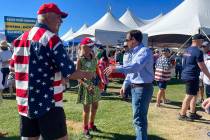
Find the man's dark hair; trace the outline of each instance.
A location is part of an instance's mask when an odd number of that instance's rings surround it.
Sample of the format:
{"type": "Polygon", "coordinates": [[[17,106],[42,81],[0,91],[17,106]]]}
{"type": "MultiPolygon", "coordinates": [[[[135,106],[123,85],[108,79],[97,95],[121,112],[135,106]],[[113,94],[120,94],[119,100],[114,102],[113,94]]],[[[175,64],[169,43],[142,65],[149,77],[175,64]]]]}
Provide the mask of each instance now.
{"type": "Polygon", "coordinates": [[[140,43],[142,42],[143,36],[141,31],[137,30],[132,30],[127,33],[129,34],[131,38],[133,38],[140,43]]]}

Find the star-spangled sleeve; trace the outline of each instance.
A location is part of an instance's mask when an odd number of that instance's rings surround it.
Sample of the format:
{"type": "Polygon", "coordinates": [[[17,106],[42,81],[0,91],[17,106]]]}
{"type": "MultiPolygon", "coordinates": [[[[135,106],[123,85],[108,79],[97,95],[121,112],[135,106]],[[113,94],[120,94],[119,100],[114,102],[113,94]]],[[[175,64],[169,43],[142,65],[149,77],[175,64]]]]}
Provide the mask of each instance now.
{"type": "Polygon", "coordinates": [[[73,61],[70,60],[64,47],[62,43],[60,42],[62,41],[58,41],[52,48],[52,55],[55,62],[55,64],[57,67],[61,72],[63,77],[65,77],[65,78],[72,74],[74,71],[75,73],[75,67],[73,61]]]}

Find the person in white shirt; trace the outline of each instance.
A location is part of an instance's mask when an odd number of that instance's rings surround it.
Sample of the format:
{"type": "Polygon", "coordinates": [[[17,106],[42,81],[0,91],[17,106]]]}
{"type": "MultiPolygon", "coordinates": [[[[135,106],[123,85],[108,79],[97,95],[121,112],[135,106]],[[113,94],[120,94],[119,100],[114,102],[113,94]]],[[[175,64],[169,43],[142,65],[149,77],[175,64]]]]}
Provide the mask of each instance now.
{"type": "MultiPolygon", "coordinates": [[[[204,62],[209,72],[210,70],[210,42],[205,41],[202,45],[202,48],[205,53],[204,54],[204,62]]],[[[204,78],[203,79],[205,89],[206,97],[209,98],[210,96],[210,81],[207,76],[202,73],[204,75],[200,75],[204,78]]]]}
{"type": "Polygon", "coordinates": [[[2,40],[0,43],[0,53],[2,60],[2,64],[1,71],[3,75],[3,78],[2,83],[5,88],[9,87],[7,85],[7,77],[10,71],[9,70],[9,62],[12,56],[12,53],[6,40],[2,40]]]}

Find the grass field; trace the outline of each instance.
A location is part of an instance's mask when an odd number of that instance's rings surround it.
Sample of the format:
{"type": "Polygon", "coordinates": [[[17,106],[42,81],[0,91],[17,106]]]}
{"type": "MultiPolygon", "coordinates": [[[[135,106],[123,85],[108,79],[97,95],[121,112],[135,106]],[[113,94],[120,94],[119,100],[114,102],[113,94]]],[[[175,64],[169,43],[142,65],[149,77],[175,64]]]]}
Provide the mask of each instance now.
{"type": "MultiPolygon", "coordinates": [[[[207,135],[208,132],[210,132],[210,115],[204,113],[200,107],[198,107],[199,113],[203,115],[203,119],[193,122],[185,122],[177,120],[177,115],[180,109],[181,103],[184,96],[184,85],[179,82],[174,80],[168,85],[167,92],[167,98],[174,101],[168,105],[165,105],[160,108],[156,108],[154,104],[157,88],[155,85],[155,90],[152,101],[150,105],[148,121],[149,121],[149,126],[148,130],[149,136],[149,140],[208,140],[210,139],[207,135]]],[[[101,131],[100,133],[93,133],[93,140],[135,140],[135,135],[134,130],[132,124],[132,117],[131,104],[130,102],[122,101],[118,93],[121,85],[116,80],[109,85],[108,94],[102,97],[96,119],[96,123],[98,127],[101,131]]],[[[75,104],[77,96],[76,91],[72,90],[65,93],[65,97],[64,108],[66,113],[69,136],[69,140],[83,140],[82,131],[82,116],[81,118],[82,110],[82,105],[75,104]]],[[[16,102],[14,98],[6,98],[0,106],[0,132],[8,132],[8,135],[4,138],[0,138],[0,140],[19,140],[19,118],[16,107],[16,102]]]]}

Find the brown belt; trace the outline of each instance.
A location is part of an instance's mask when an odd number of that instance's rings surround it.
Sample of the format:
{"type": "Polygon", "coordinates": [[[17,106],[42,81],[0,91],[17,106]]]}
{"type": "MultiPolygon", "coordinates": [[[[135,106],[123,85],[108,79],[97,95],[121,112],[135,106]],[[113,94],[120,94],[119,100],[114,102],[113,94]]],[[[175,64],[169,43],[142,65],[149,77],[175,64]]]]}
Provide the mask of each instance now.
{"type": "Polygon", "coordinates": [[[151,83],[146,83],[136,84],[132,83],[131,86],[131,88],[139,87],[143,87],[153,84],[151,83]]]}

